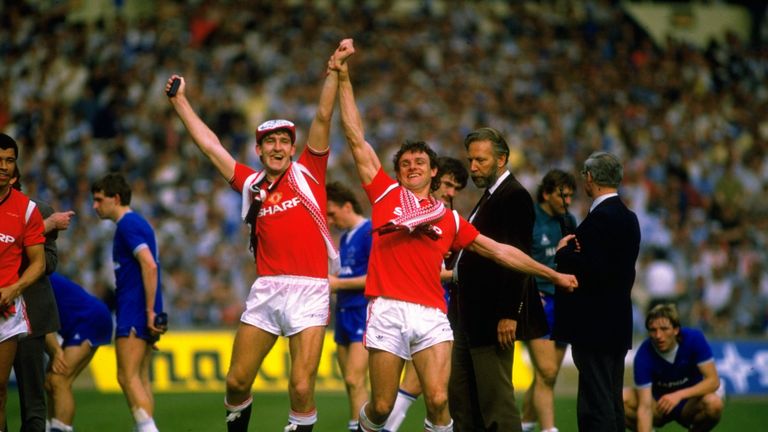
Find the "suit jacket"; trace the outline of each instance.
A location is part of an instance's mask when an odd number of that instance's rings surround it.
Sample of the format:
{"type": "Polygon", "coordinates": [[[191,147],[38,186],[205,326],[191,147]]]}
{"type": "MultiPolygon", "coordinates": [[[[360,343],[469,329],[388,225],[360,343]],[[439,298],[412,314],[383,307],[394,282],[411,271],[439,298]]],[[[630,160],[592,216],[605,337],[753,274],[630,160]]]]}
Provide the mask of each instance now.
{"type": "MultiPolygon", "coordinates": [[[[464,250],[457,264],[458,272],[458,287],[455,298],[451,302],[455,307],[452,311],[452,321],[456,330],[466,332],[470,347],[497,345],[497,327],[499,320],[504,318],[518,320],[516,339],[530,339],[546,334],[548,330],[541,302],[532,277],[506,268],[475,253],[464,250]]],[[[532,235],[535,218],[532,197],[511,173],[480,207],[472,222],[480,233],[496,241],[512,245],[531,255],[532,235]]]]}
{"type": "MultiPolygon", "coordinates": [[[[43,336],[48,333],[58,331],[60,327],[59,316],[56,302],[48,276],[56,270],[58,260],[56,242],[58,233],[55,229],[44,235],[46,240],[44,245],[45,255],[45,274],[25,289],[23,295],[30,327],[30,336],[43,336]]],[[[55,212],[51,206],[39,200],[30,198],[35,202],[43,219],[48,217],[55,212]]],[[[20,273],[29,265],[26,255],[23,255],[20,273]]]]}
{"type": "Polygon", "coordinates": [[[553,339],[603,349],[630,349],[632,344],[632,307],[630,295],[635,277],[635,264],[639,253],[640,231],[637,216],[626,207],[619,197],[615,196],[607,199],[592,210],[575,231],[581,250],[576,253],[574,241],[556,253],[558,271],[575,274],[580,286],[571,294],[558,290],[555,299],[555,323],[553,331],[553,339]]]}

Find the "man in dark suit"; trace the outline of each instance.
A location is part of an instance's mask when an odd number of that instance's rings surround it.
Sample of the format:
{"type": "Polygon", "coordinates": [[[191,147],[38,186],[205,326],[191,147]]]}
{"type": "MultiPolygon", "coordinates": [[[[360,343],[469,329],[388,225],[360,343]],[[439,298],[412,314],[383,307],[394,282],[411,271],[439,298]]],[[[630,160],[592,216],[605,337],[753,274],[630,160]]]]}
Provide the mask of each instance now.
{"type": "Polygon", "coordinates": [[[579,430],[592,432],[624,431],[624,416],[622,394],[625,357],[632,344],[632,308],[630,294],[635,278],[635,263],[639,253],[640,231],[637,217],[620,199],[617,192],[623,175],[622,164],[616,156],[605,152],[595,152],[585,161],[582,173],[587,195],[593,199],[589,214],[578,227],[575,234],[564,237],[559,244],[556,259],[558,270],[575,273],[579,282],[579,289],[569,294],[560,291],[556,292],[554,338],[571,344],[573,358],[579,374],[577,410],[579,430]]]}
{"type": "MultiPolygon", "coordinates": [[[[531,277],[522,273],[510,270],[479,254],[464,250],[459,257],[454,276],[459,281],[455,299],[451,299],[451,316],[455,339],[452,356],[452,367],[449,388],[449,405],[457,431],[521,431],[520,415],[515,403],[512,381],[512,367],[515,340],[520,339],[523,330],[527,338],[542,336],[548,331],[542,306],[531,277]]],[[[481,128],[470,133],[465,139],[471,176],[475,186],[487,189],[468,219],[480,233],[502,243],[510,244],[531,255],[532,234],[535,217],[532,197],[507,168],[509,148],[502,135],[493,128],[481,128]]]]}
{"type": "MultiPolygon", "coordinates": [[[[21,414],[21,432],[43,432],[46,428],[47,408],[45,396],[45,335],[59,330],[59,314],[48,275],[54,272],[58,263],[58,256],[56,242],[58,231],[67,229],[74,212],[57,212],[48,204],[35,198],[30,197],[36,204],[44,220],[45,250],[45,274],[25,289],[23,294],[30,331],[28,335],[19,339],[13,365],[15,375],[17,380],[21,414]]],[[[17,167],[12,180],[14,188],[21,191],[20,173],[17,167]]],[[[25,269],[29,262],[24,256],[21,269],[25,269]]]]}

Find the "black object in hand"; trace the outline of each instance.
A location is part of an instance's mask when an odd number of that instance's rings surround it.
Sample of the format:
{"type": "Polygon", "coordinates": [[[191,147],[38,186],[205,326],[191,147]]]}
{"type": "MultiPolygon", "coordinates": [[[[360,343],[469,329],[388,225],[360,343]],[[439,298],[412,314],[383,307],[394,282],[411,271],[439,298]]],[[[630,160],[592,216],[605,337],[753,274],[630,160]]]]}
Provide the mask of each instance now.
{"type": "Polygon", "coordinates": [[[163,312],[156,314],[155,318],[154,319],[154,323],[155,327],[160,328],[167,328],[168,322],[168,317],[167,313],[163,312]]]}
{"type": "Polygon", "coordinates": [[[174,78],[173,80],[170,88],[167,92],[167,96],[169,97],[173,97],[175,96],[177,92],[181,82],[179,78],[174,78]]]}

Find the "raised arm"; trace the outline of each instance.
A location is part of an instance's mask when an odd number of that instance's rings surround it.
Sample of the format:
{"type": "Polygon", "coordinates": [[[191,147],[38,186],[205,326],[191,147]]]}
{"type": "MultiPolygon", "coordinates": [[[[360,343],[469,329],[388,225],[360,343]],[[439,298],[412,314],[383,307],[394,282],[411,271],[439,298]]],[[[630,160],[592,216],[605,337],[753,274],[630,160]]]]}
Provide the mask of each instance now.
{"type": "Polygon", "coordinates": [[[341,43],[339,48],[329,63],[329,68],[338,73],[339,101],[342,124],[346,139],[355,160],[361,182],[365,185],[371,183],[381,166],[379,159],[371,145],[365,141],[363,125],[361,117],[355,102],[353,89],[349,74],[347,60],[354,52],[353,39],[345,39],[341,43]]]}
{"type": "Polygon", "coordinates": [[[179,117],[182,121],[200,151],[209,159],[224,178],[229,182],[234,175],[235,160],[227,150],[222,145],[219,139],[215,134],[200,118],[192,108],[185,94],[186,83],[184,78],[178,75],[172,75],[167,82],[165,89],[166,93],[170,88],[172,83],[175,78],[180,79],[180,85],[175,96],[168,97],[170,102],[179,117]]]}
{"type": "Polygon", "coordinates": [[[497,242],[486,236],[479,234],[475,240],[467,249],[471,251],[493,260],[502,265],[508,268],[550,280],[556,285],[564,288],[569,291],[573,291],[578,285],[575,276],[559,273],[549,267],[538,262],[517,248],[509,245],[497,242]]]}
{"type": "MultiPolygon", "coordinates": [[[[336,97],[338,89],[338,73],[330,70],[326,70],[326,75],[321,92],[317,110],[309,130],[307,145],[314,151],[318,153],[324,153],[329,147],[329,141],[331,122],[336,97]]],[[[341,44],[334,54],[339,53],[341,44]]]]}

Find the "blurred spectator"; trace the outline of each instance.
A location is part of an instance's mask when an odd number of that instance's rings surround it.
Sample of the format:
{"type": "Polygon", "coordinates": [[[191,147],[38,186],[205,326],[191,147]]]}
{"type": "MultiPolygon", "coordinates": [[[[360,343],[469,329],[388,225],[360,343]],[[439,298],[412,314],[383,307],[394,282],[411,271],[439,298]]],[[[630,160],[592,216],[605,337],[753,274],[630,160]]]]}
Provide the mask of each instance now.
{"type": "Polygon", "coordinates": [[[685,286],[674,264],[669,258],[667,250],[659,247],[655,247],[650,249],[646,252],[645,267],[645,272],[641,276],[644,280],[644,286],[648,296],[648,304],[645,310],[648,311],[658,304],[672,303],[677,305],[680,298],[684,295],[685,286]]]}
{"type": "MultiPolygon", "coordinates": [[[[23,150],[27,190],[57,208],[72,208],[81,216],[59,240],[59,247],[72,253],[61,272],[80,274],[85,287],[114,286],[108,242],[114,228],[94,219],[88,184],[118,165],[137,188],[136,203],[162,236],[164,279],[173,322],[220,326],[223,314],[205,312],[216,279],[242,299],[253,276],[237,215],[239,199],[198,155],[180,124],[170,113],[162,91],[167,77],[175,71],[200,84],[194,97],[226,147],[253,167],[254,127],[277,114],[296,120],[299,131],[306,132],[314,112],[317,77],[308,72],[323,69],[316,52],[330,52],[341,37],[354,37],[367,53],[359,58],[355,86],[367,137],[385,159],[407,138],[424,139],[443,156],[462,156],[462,137],[481,124],[499,128],[511,145],[510,164],[531,194],[542,175],[554,166],[573,171],[573,163],[598,149],[612,151],[626,161],[625,196],[641,221],[644,248],[666,247],[687,291],[681,300],[696,300],[695,281],[710,285],[710,277],[702,272],[714,255],[754,254],[763,281],[768,267],[768,102],[768,51],[761,32],[752,43],[731,36],[702,50],[671,38],[659,46],[622,11],[620,2],[476,2],[463,4],[435,2],[321,2],[169,1],[136,8],[123,7],[111,13],[84,11],[81,2],[17,1],[0,3],[0,128],[16,136],[23,150]]],[[[328,181],[352,182],[356,174],[348,152],[332,151],[328,181]]],[[[756,332],[762,317],[739,313],[739,329],[756,332]]],[[[469,189],[454,204],[465,215],[480,195],[469,189]]],[[[735,265],[725,269],[724,280],[758,278],[735,265]]],[[[583,218],[589,205],[582,194],[570,206],[577,218],[583,218]]],[[[331,146],[344,150],[341,129],[334,126],[331,146]]],[[[753,21],[763,30],[768,28],[766,8],[753,21]]],[[[735,310],[727,308],[721,321],[736,319],[735,310]]],[[[641,262],[637,273],[642,278],[647,269],[641,262]]]]}

